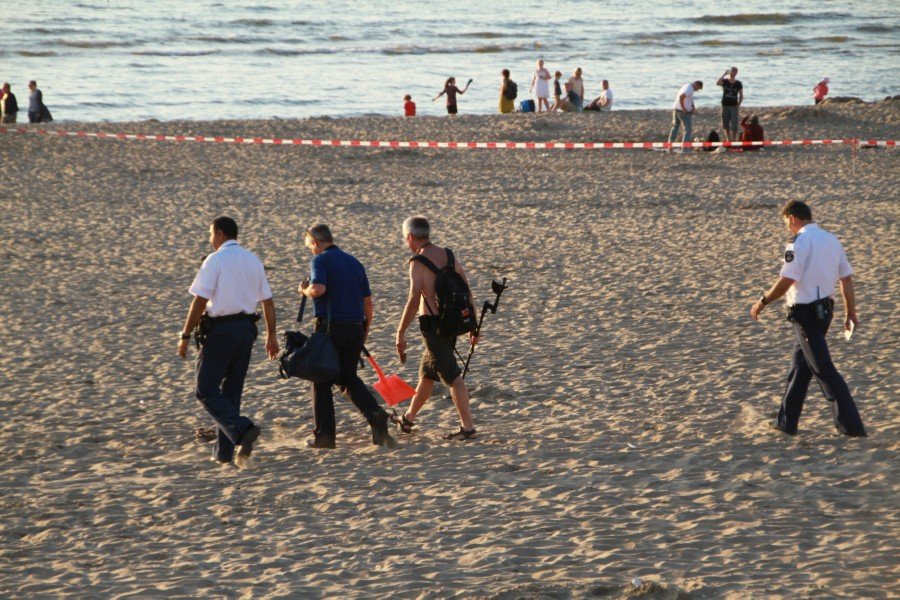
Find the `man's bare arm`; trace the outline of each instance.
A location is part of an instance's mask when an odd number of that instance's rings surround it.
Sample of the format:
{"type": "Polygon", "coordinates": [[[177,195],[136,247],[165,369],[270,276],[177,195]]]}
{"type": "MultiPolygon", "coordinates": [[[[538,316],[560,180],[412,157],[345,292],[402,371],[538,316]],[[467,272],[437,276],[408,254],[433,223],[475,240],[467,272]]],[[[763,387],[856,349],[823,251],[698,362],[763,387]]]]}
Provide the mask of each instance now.
{"type": "MultiPolygon", "coordinates": [[[[182,330],[182,336],[188,335],[192,332],[199,322],[200,318],[208,303],[208,299],[200,296],[195,296],[192,302],[182,330]]],[[[181,358],[185,358],[187,353],[188,339],[181,339],[178,346],[177,353],[181,358]]]]}
{"type": "Polygon", "coordinates": [[[262,301],[263,314],[266,325],[266,335],[265,346],[269,359],[276,359],[279,351],[279,345],[277,341],[276,326],[276,312],[273,299],[271,298],[262,301]]]}
{"type": "Polygon", "coordinates": [[[763,304],[761,300],[756,302],[751,308],[750,314],[752,319],[757,320],[764,307],[769,304],[782,297],[795,282],[793,279],[781,276],[765,294],[766,304],[763,304]]]}
{"type": "Polygon", "coordinates": [[[844,325],[845,329],[849,329],[849,325],[851,321],[856,325],[859,323],[856,311],[855,289],[852,275],[840,279],[840,286],[845,308],[846,314],[844,325]]]}

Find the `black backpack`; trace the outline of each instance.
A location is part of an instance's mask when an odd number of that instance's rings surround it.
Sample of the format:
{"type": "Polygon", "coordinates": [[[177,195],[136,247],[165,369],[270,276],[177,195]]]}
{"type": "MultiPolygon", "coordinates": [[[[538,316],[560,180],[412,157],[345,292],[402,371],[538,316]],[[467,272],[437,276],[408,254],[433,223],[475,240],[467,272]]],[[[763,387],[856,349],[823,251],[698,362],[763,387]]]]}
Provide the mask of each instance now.
{"type": "MultiPolygon", "coordinates": [[[[454,338],[465,333],[474,332],[477,325],[474,308],[470,302],[470,290],[464,279],[455,269],[455,259],[451,250],[447,248],[447,265],[440,269],[430,260],[426,257],[421,255],[415,255],[409,261],[419,261],[436,275],[435,284],[435,290],[438,302],[439,317],[437,332],[442,337],[454,338]]],[[[427,309],[434,314],[426,300],[427,309]]]]}
{"type": "Polygon", "coordinates": [[[517,84],[513,80],[509,79],[505,85],[503,94],[507,99],[512,100],[516,99],[517,95],[517,84]]]}

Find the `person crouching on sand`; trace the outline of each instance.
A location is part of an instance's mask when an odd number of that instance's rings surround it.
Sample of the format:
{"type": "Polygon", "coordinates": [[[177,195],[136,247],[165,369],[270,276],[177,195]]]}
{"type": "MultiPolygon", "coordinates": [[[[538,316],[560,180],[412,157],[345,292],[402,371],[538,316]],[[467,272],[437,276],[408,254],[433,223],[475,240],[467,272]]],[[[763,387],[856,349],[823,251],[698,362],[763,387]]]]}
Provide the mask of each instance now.
{"type": "MultiPolygon", "coordinates": [[[[420,363],[418,384],[409,410],[395,421],[402,432],[411,434],[418,413],[431,395],[435,381],[440,380],[450,389],[451,397],[459,415],[460,429],[443,436],[449,440],[468,440],[477,437],[469,404],[469,396],[461,370],[454,356],[456,337],[451,338],[440,335],[437,330],[440,319],[435,283],[437,278],[431,267],[441,269],[451,264],[468,286],[462,264],[455,260],[451,249],[435,246],[430,240],[430,224],[426,218],[417,216],[408,218],[403,224],[402,231],[407,247],[416,255],[409,260],[409,272],[410,286],[408,298],[396,333],[396,349],[401,362],[405,362],[407,345],[405,333],[414,317],[418,314],[419,327],[425,343],[425,349],[420,363]]],[[[470,343],[475,344],[478,340],[470,333],[470,343]]],[[[475,304],[470,292],[469,302],[475,304]]]]}

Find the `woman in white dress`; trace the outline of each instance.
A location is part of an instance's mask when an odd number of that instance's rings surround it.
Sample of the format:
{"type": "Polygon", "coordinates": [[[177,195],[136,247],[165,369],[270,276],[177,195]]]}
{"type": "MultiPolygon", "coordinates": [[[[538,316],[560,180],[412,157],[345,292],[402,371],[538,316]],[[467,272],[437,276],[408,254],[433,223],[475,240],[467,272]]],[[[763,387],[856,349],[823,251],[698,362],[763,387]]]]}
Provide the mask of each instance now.
{"type": "Polygon", "coordinates": [[[537,112],[543,112],[542,107],[546,108],[549,112],[550,107],[549,100],[550,94],[549,83],[552,77],[549,71],[545,68],[543,59],[537,60],[537,67],[534,73],[531,85],[531,90],[534,91],[537,102],[537,112]]]}

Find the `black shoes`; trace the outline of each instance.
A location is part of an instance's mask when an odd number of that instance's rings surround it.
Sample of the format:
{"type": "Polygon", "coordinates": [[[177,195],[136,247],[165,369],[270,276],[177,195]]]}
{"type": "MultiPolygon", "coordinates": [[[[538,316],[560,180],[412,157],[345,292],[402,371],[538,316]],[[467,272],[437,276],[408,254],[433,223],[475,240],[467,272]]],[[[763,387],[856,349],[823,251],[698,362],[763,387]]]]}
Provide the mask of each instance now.
{"type": "Polygon", "coordinates": [[[306,446],[310,448],[325,449],[334,449],[336,446],[334,436],[326,435],[323,434],[315,436],[306,440],[306,446]]]}
{"type": "Polygon", "coordinates": [[[392,448],[396,447],[396,442],[390,434],[388,430],[388,423],[390,419],[388,413],[381,411],[375,415],[372,427],[372,440],[374,445],[392,448]]]}
{"type": "Polygon", "coordinates": [[[239,449],[237,455],[243,457],[248,457],[252,454],[253,444],[257,439],[261,432],[261,428],[255,425],[251,424],[251,426],[244,432],[238,445],[239,449]]]}

